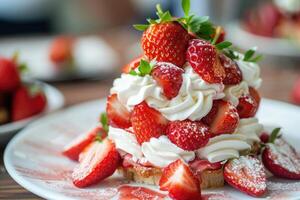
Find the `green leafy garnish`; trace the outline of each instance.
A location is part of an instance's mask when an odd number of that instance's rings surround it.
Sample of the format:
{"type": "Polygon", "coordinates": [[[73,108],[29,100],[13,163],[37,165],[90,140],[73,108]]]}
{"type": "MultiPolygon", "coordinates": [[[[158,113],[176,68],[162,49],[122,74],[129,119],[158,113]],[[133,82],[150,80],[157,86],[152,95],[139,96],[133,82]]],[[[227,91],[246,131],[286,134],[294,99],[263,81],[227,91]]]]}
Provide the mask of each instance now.
{"type": "Polygon", "coordinates": [[[262,59],[262,55],[253,56],[255,55],[255,49],[250,49],[245,52],[243,61],[250,62],[257,62],[261,60],[262,59]]]}
{"type": "Polygon", "coordinates": [[[190,8],[190,0],[182,0],[182,2],[181,2],[183,10],[185,14],[185,17],[188,17],[189,16],[190,8]]]}
{"type": "Polygon", "coordinates": [[[100,117],[100,121],[102,125],[103,130],[107,133],[109,129],[108,122],[108,118],[106,113],[102,113],[100,117]]]}
{"type": "Polygon", "coordinates": [[[232,49],[228,49],[225,51],[224,52],[225,55],[233,60],[239,59],[239,57],[232,49]]]}
{"type": "Polygon", "coordinates": [[[281,128],[275,128],[272,132],[269,138],[269,139],[268,143],[274,143],[276,139],[281,137],[280,132],[281,128]]]}
{"type": "Polygon", "coordinates": [[[187,28],[189,32],[193,32],[195,35],[199,37],[207,40],[211,39],[211,34],[212,36],[215,32],[215,29],[213,25],[209,20],[209,17],[207,16],[200,17],[198,16],[192,15],[185,19],[187,28]]]}
{"type": "Polygon", "coordinates": [[[144,76],[150,74],[156,62],[155,60],[151,61],[150,63],[142,59],[141,59],[140,63],[137,69],[138,70],[132,70],[128,73],[131,75],[136,76],[144,76]]]}
{"type": "Polygon", "coordinates": [[[216,45],[215,45],[218,50],[222,50],[231,46],[232,46],[232,43],[228,41],[224,41],[220,43],[219,43],[216,45]]]}

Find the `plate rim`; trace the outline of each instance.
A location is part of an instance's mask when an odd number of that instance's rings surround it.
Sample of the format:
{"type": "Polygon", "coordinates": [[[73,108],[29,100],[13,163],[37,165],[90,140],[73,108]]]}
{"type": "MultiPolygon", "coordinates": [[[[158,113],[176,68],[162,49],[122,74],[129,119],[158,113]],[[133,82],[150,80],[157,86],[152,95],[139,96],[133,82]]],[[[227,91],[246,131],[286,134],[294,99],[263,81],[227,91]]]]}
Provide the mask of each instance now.
{"type": "MultiPolygon", "coordinates": [[[[32,193],[43,198],[50,199],[77,199],[65,196],[60,193],[48,190],[43,187],[32,183],[22,176],[21,177],[15,168],[14,168],[11,160],[9,156],[13,153],[13,149],[18,142],[25,136],[28,134],[27,129],[39,123],[44,121],[57,115],[61,115],[69,110],[78,109],[79,107],[86,106],[90,104],[105,104],[107,98],[100,98],[102,99],[93,100],[77,104],[50,114],[39,119],[35,121],[28,126],[17,134],[7,145],[5,149],[3,159],[4,157],[4,166],[11,178],[15,180],[19,185],[27,190],[32,193]]],[[[284,102],[270,99],[266,98],[262,98],[264,103],[268,103],[286,106],[290,107],[292,109],[298,109],[300,112],[300,107],[284,102]]]]}

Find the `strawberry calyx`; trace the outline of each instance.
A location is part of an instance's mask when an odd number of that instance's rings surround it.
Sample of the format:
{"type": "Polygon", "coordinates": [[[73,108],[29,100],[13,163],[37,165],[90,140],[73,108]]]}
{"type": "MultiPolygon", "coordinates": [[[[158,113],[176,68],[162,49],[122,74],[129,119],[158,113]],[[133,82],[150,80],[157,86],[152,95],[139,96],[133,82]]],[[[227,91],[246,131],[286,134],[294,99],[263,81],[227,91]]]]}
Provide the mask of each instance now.
{"type": "Polygon", "coordinates": [[[12,57],[12,61],[15,63],[16,63],[18,71],[22,74],[23,74],[29,71],[29,69],[26,63],[25,62],[21,62],[20,64],[19,60],[20,54],[17,50],[16,53],[15,51],[12,57]]]}
{"type": "Polygon", "coordinates": [[[136,76],[141,76],[150,75],[150,74],[156,63],[155,59],[150,62],[147,61],[143,59],[141,59],[140,63],[136,70],[132,70],[128,73],[131,75],[136,76]]]}
{"type": "Polygon", "coordinates": [[[108,119],[107,115],[104,111],[102,114],[101,112],[100,121],[100,122],[102,126],[102,130],[99,130],[97,133],[96,138],[95,136],[95,141],[102,142],[104,138],[105,139],[107,136],[107,134],[109,130],[108,119]]]}
{"type": "Polygon", "coordinates": [[[281,136],[280,132],[281,128],[277,127],[279,128],[275,128],[270,135],[268,142],[269,143],[273,143],[274,144],[276,139],[281,138],[281,136]]]}

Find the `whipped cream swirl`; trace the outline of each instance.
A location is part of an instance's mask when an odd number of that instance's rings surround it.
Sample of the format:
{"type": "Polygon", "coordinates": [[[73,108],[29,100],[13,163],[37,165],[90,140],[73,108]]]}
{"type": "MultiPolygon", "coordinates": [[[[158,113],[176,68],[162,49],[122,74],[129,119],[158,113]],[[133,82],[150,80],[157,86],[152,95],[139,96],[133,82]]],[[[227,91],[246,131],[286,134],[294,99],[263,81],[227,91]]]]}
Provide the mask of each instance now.
{"type": "Polygon", "coordinates": [[[236,61],[238,62],[237,63],[241,71],[242,71],[243,79],[248,85],[256,89],[257,89],[261,86],[262,80],[260,77],[260,68],[258,64],[253,62],[249,62],[243,61],[243,56],[241,55],[239,55],[240,59],[236,61]]]}
{"type": "Polygon", "coordinates": [[[124,104],[130,111],[133,106],[138,104],[145,100],[148,104],[150,106],[158,110],[165,117],[170,121],[190,119],[191,120],[199,120],[203,117],[208,114],[212,107],[213,100],[222,98],[225,96],[223,92],[224,88],[224,84],[209,84],[202,79],[197,73],[195,73],[191,66],[187,66],[183,75],[183,81],[178,95],[174,98],[168,101],[163,94],[162,89],[152,77],[148,75],[143,77],[126,74],[122,74],[121,78],[116,79],[111,90],[111,93],[116,93],[120,102],[124,104]]]}
{"type": "Polygon", "coordinates": [[[252,118],[248,118],[240,119],[239,124],[237,128],[234,133],[235,134],[240,134],[246,137],[246,141],[250,144],[253,144],[253,142],[257,142],[260,141],[259,136],[263,131],[263,125],[259,123],[257,118],[253,117],[252,118]]]}
{"type": "Polygon", "coordinates": [[[236,107],[238,105],[239,101],[239,99],[241,96],[249,93],[249,89],[248,84],[244,81],[242,81],[242,82],[236,85],[232,85],[226,86],[224,91],[225,95],[225,97],[224,99],[230,102],[236,107]]]}

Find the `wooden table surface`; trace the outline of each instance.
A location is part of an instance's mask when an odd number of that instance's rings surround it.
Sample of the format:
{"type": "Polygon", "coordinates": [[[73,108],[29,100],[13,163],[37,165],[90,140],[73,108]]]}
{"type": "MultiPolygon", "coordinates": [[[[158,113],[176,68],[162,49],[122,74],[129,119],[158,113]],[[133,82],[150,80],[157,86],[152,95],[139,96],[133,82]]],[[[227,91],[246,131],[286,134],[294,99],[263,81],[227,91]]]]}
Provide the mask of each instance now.
{"type": "MultiPolygon", "coordinates": [[[[261,70],[263,81],[264,79],[263,85],[260,90],[262,96],[268,98],[289,102],[290,91],[294,82],[300,75],[300,66],[293,67],[284,65],[284,68],[274,67],[274,63],[267,62],[261,65],[261,70]]],[[[54,83],[53,85],[59,89],[64,94],[66,102],[66,106],[70,106],[82,102],[102,98],[108,94],[110,88],[114,77],[107,77],[106,80],[90,81],[82,81],[62,83],[54,83]]],[[[3,162],[3,153],[4,147],[0,147],[0,154],[1,158],[0,163],[0,199],[41,199],[20,186],[9,176],[4,167],[3,162]]],[[[124,32],[119,31],[114,36],[110,35],[103,35],[104,37],[120,55],[123,63],[125,59],[124,52],[128,52],[127,46],[133,43],[133,41],[137,41],[136,37],[130,38],[124,36],[124,32]],[[114,38],[120,38],[117,40],[114,38]]]]}

